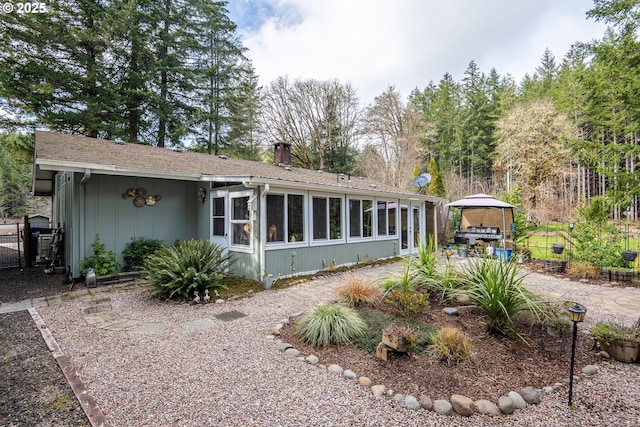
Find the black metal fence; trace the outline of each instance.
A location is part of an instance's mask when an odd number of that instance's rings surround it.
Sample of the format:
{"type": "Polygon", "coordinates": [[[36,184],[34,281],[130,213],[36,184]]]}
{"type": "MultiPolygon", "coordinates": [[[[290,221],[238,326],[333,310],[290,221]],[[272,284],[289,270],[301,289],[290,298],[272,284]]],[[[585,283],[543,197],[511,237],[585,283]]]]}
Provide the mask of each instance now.
{"type": "Polygon", "coordinates": [[[15,232],[0,234],[0,269],[15,268],[21,266],[23,256],[22,249],[22,241],[20,235],[20,225],[16,224],[15,232]]]}

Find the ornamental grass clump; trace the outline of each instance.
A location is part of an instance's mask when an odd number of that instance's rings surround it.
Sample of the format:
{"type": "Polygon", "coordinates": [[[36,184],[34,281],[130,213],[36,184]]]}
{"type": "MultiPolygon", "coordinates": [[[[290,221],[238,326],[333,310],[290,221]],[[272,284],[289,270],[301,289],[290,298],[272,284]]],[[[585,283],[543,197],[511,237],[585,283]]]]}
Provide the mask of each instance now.
{"type": "Polygon", "coordinates": [[[336,288],[336,293],[342,301],[350,306],[358,307],[371,304],[380,299],[380,289],[372,282],[361,279],[362,278],[351,277],[342,285],[336,288]]]}
{"type": "Polygon", "coordinates": [[[471,355],[472,343],[466,335],[465,333],[454,327],[442,327],[437,333],[433,340],[433,352],[438,358],[448,363],[452,362],[457,363],[465,361],[469,359],[471,355]]]}
{"type": "Polygon", "coordinates": [[[340,304],[333,304],[321,303],[301,317],[295,326],[295,333],[300,339],[314,347],[325,347],[333,344],[338,345],[348,344],[354,339],[363,335],[367,326],[355,310],[340,304]]]}
{"type": "Polygon", "coordinates": [[[207,289],[211,292],[226,288],[220,281],[226,276],[225,271],[233,262],[229,255],[224,253],[223,248],[204,240],[191,240],[164,248],[146,258],[144,264],[144,269],[152,287],[151,295],[171,299],[183,300],[191,298],[196,290],[202,294],[207,289]]]}
{"type": "Polygon", "coordinates": [[[503,262],[486,259],[470,262],[464,271],[463,288],[456,293],[466,295],[480,308],[488,315],[487,327],[492,332],[504,333],[505,329],[510,330],[523,340],[516,330],[513,317],[520,312],[530,312],[539,320],[544,316],[542,308],[545,302],[527,290],[523,283],[525,275],[519,273],[517,262],[503,262]]]}

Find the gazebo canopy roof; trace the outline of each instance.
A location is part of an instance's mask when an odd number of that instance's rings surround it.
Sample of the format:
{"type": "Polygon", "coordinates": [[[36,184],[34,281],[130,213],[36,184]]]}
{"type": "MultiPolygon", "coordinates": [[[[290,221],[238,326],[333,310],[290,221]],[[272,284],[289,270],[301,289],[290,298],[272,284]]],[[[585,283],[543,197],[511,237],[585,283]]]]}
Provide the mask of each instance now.
{"type": "Polygon", "coordinates": [[[471,195],[459,200],[449,203],[445,205],[446,207],[467,208],[515,208],[515,206],[505,202],[499,200],[491,196],[484,194],[479,194],[471,195]]]}

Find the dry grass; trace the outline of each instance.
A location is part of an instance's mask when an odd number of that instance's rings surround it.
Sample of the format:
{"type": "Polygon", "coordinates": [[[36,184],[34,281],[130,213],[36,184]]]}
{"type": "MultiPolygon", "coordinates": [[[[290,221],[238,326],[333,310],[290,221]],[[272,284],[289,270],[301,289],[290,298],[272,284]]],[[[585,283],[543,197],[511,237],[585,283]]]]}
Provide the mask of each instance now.
{"type": "Polygon", "coordinates": [[[433,349],[437,357],[447,362],[460,362],[468,360],[471,354],[472,343],[468,337],[461,331],[454,327],[443,327],[437,333],[433,341],[433,349]]]}
{"type": "Polygon", "coordinates": [[[381,295],[379,287],[372,282],[355,277],[351,277],[343,284],[336,289],[336,293],[342,302],[347,303],[348,305],[356,307],[373,303],[381,299],[381,295]]]}
{"type": "Polygon", "coordinates": [[[592,265],[584,262],[578,263],[573,263],[569,269],[568,268],[568,273],[582,278],[589,279],[593,279],[598,277],[599,275],[598,269],[592,265]]]}

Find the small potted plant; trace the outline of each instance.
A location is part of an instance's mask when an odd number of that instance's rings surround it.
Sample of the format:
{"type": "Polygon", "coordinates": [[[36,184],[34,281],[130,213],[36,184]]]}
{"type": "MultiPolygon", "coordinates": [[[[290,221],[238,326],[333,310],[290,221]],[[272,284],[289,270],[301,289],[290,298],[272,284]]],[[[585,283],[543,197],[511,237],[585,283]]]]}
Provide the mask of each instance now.
{"type": "Polygon", "coordinates": [[[590,331],[590,335],[599,342],[602,347],[610,356],[619,361],[632,363],[640,361],[640,317],[632,327],[613,322],[601,322],[592,327],[590,331]]]}
{"type": "Polygon", "coordinates": [[[416,336],[410,329],[394,326],[388,326],[383,330],[382,337],[382,343],[400,352],[406,352],[414,346],[416,341],[416,336]]]}
{"type": "Polygon", "coordinates": [[[564,245],[555,243],[554,243],[551,245],[552,251],[554,254],[562,254],[562,253],[564,249],[564,245]]]}

